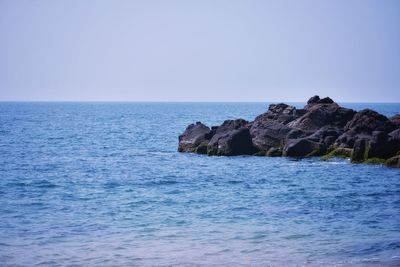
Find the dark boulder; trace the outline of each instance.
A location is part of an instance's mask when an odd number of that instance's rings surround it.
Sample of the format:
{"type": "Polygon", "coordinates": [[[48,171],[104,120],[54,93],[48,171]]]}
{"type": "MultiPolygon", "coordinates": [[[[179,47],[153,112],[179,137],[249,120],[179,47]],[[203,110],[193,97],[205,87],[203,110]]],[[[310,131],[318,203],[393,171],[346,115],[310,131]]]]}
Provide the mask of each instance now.
{"type": "Polygon", "coordinates": [[[295,119],[301,116],[305,113],[305,110],[301,109],[297,109],[293,106],[288,105],[283,103],[278,103],[280,104],[270,104],[267,112],[260,115],[253,121],[255,122],[262,123],[269,120],[273,120],[281,123],[286,124],[295,119]]]}
{"type": "Polygon", "coordinates": [[[299,138],[301,139],[297,139],[289,140],[284,148],[283,153],[283,155],[293,157],[297,157],[316,156],[321,155],[326,152],[324,150],[324,145],[322,144],[306,138],[299,138]]]}
{"type": "Polygon", "coordinates": [[[321,98],[317,95],[316,95],[312,97],[307,101],[308,106],[310,104],[314,104],[318,103],[318,102],[320,99],[321,98]]]}
{"type": "Polygon", "coordinates": [[[326,97],[322,99],[321,99],[316,103],[321,104],[331,104],[335,102],[331,99],[332,98],[326,97]]]}
{"type": "Polygon", "coordinates": [[[361,138],[368,138],[368,136],[364,135],[363,136],[359,135],[358,137],[357,133],[353,130],[348,130],[342,134],[336,139],[335,144],[336,146],[341,147],[348,148],[352,148],[357,140],[361,138]]]}
{"type": "Polygon", "coordinates": [[[399,145],[400,143],[394,139],[391,139],[388,134],[382,131],[374,131],[370,140],[369,141],[368,148],[368,152],[366,153],[366,157],[369,158],[374,158],[387,159],[395,155],[399,149],[399,145]]]}
{"type": "Polygon", "coordinates": [[[179,136],[179,141],[178,152],[192,152],[204,154],[207,150],[208,143],[212,136],[210,128],[200,122],[195,123],[197,124],[190,124],[186,129],[183,134],[179,136]]]}
{"type": "Polygon", "coordinates": [[[247,127],[248,122],[241,119],[235,120],[226,120],[222,125],[217,128],[215,133],[208,144],[207,149],[207,154],[210,155],[249,155],[255,153],[256,151],[252,143],[252,139],[250,133],[250,131],[247,127]]]}
{"type": "MultiPolygon", "coordinates": [[[[369,109],[364,109],[354,115],[353,119],[348,122],[344,128],[344,133],[334,142],[337,146],[350,148],[354,147],[355,151],[360,149],[361,139],[365,144],[365,152],[364,159],[371,158],[381,158],[385,159],[394,155],[398,149],[395,139],[388,134],[392,132],[396,129],[395,124],[391,122],[388,118],[383,115],[369,109]]],[[[362,160],[357,157],[356,161],[362,160]]]]}
{"type": "Polygon", "coordinates": [[[266,120],[264,121],[256,120],[250,129],[250,133],[252,137],[252,141],[255,147],[261,152],[265,154],[271,148],[283,148],[287,134],[292,130],[285,125],[279,122],[272,120],[266,120]]]}
{"type": "Polygon", "coordinates": [[[327,97],[320,99],[321,98],[317,95],[316,95],[312,97],[307,101],[307,105],[305,107],[306,110],[312,107],[313,105],[318,104],[331,104],[335,103],[331,98],[327,97]]]}
{"type": "Polygon", "coordinates": [[[295,129],[291,128],[290,132],[287,134],[286,139],[296,139],[306,137],[309,135],[311,134],[309,133],[299,129],[293,128],[295,129]]]}
{"type": "Polygon", "coordinates": [[[335,103],[325,104],[321,103],[317,103],[307,107],[306,113],[297,119],[292,121],[288,124],[289,127],[296,128],[309,132],[314,132],[321,128],[321,127],[328,126],[343,128],[349,120],[350,121],[353,117],[356,111],[341,107],[335,103]]]}
{"type": "Polygon", "coordinates": [[[398,129],[393,131],[388,134],[388,141],[393,150],[396,151],[396,155],[398,153],[400,153],[400,129],[398,129]]]}
{"type": "Polygon", "coordinates": [[[337,127],[328,126],[324,126],[308,137],[311,140],[319,143],[324,144],[325,148],[327,148],[333,144],[339,135],[341,135],[343,131],[341,130],[337,127]]]}
{"type": "Polygon", "coordinates": [[[360,139],[356,141],[353,148],[353,152],[351,156],[351,161],[355,163],[357,163],[365,161],[367,157],[366,158],[367,145],[367,141],[364,139],[360,139]]]}
{"type": "Polygon", "coordinates": [[[388,134],[388,135],[391,140],[400,142],[400,129],[397,129],[393,131],[388,134]]]}
{"type": "Polygon", "coordinates": [[[397,128],[400,128],[400,114],[397,114],[389,118],[390,121],[395,125],[396,125],[397,128]]]}
{"type": "Polygon", "coordinates": [[[369,109],[365,109],[356,113],[352,119],[347,123],[344,129],[346,131],[353,130],[357,133],[364,133],[369,134],[375,131],[382,131],[388,133],[396,129],[396,127],[394,123],[390,121],[387,117],[375,111],[369,109]]]}
{"type": "Polygon", "coordinates": [[[303,115],[305,111],[286,104],[281,103],[279,104],[271,104],[267,112],[260,115],[255,119],[251,126],[250,131],[252,138],[252,142],[259,152],[259,154],[268,155],[275,155],[279,153],[275,151],[282,151],[284,145],[288,134],[293,129],[287,126],[288,123],[303,115]]]}

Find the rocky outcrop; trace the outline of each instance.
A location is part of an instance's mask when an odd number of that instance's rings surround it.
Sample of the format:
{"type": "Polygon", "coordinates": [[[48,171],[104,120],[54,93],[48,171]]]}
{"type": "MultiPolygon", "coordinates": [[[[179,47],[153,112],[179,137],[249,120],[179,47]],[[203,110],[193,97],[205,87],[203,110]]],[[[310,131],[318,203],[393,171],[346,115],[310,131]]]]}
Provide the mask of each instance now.
{"type": "Polygon", "coordinates": [[[247,155],[305,157],[314,156],[323,156],[323,160],[332,157],[350,157],[353,162],[381,162],[388,159],[387,166],[396,166],[400,148],[400,114],[390,118],[369,109],[365,109],[358,112],[340,106],[328,97],[322,99],[318,96],[313,96],[307,102],[306,106],[302,109],[282,103],[276,104],[271,104],[266,112],[258,116],[251,122],[241,119],[225,121],[222,125],[209,127],[199,122],[189,125],[183,134],[179,136],[179,144],[178,151],[221,156],[247,155]]]}

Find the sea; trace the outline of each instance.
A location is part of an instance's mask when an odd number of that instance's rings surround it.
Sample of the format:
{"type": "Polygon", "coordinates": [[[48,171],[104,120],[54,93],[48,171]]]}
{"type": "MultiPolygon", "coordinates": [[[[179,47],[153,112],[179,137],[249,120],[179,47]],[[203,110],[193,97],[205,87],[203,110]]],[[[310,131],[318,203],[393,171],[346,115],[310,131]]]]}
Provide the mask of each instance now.
{"type": "MultiPolygon", "coordinates": [[[[217,103],[83,102],[0,102],[0,266],[400,266],[400,170],[379,165],[351,164],[346,158],[321,161],[317,158],[298,159],[245,156],[226,157],[208,156],[177,152],[178,138],[188,124],[200,121],[208,125],[219,125],[226,119],[242,118],[251,120],[268,109],[268,103],[217,103]]],[[[343,106],[355,109],[372,108],[388,117],[400,112],[400,104],[356,103],[342,103],[343,106]]],[[[305,103],[292,103],[300,108],[305,103]]]]}

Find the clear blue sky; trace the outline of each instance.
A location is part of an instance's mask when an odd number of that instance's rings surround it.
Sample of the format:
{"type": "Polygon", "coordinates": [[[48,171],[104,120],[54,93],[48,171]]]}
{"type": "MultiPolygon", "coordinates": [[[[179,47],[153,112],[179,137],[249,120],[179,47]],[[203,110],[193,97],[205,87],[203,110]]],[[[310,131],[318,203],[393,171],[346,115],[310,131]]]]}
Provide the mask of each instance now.
{"type": "Polygon", "coordinates": [[[0,100],[139,101],[304,101],[312,95],[330,96],[338,101],[359,102],[400,102],[400,1],[396,0],[295,0],[291,1],[243,0],[181,0],[106,1],[96,0],[0,0],[0,100]]]}

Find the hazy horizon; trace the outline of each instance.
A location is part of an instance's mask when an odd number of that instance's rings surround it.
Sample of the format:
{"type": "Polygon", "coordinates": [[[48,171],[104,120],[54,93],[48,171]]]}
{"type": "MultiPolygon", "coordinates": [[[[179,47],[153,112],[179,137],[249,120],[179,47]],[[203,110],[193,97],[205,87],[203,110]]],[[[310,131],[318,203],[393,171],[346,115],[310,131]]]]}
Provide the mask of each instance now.
{"type": "Polygon", "coordinates": [[[313,95],[328,96],[339,103],[400,103],[400,30],[400,2],[390,0],[384,1],[362,0],[338,1],[224,1],[153,1],[54,1],[42,0],[34,1],[20,0],[12,1],[0,0],[0,101],[115,102],[304,102],[313,95]]]}
{"type": "MultiPolygon", "coordinates": [[[[208,103],[244,103],[242,104],[251,103],[256,103],[254,104],[264,103],[268,104],[271,103],[275,103],[298,104],[306,104],[307,101],[287,101],[281,100],[259,101],[215,101],[211,100],[207,101],[187,101],[183,100],[179,101],[161,100],[157,101],[145,100],[0,100],[0,103],[166,103],[164,104],[173,103],[181,104],[190,103],[199,103],[199,104],[203,103],[207,104],[208,103]]],[[[337,101],[336,101],[339,104],[400,104],[400,102],[374,102],[370,101],[362,102],[337,101]]]]}

